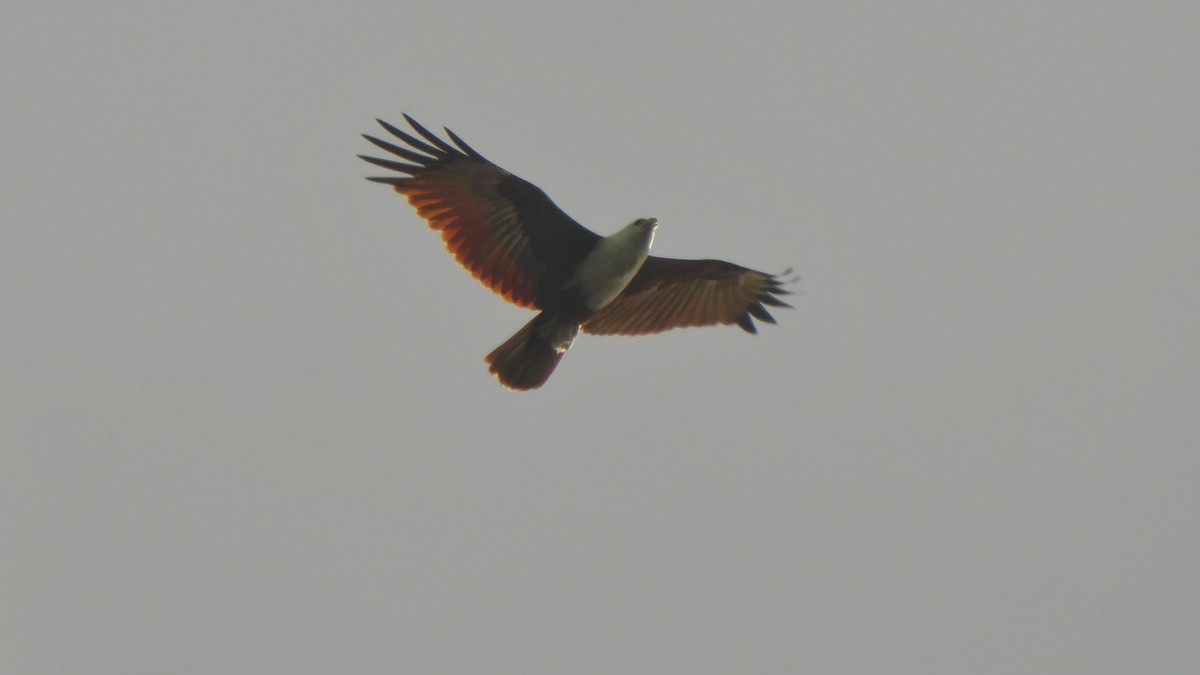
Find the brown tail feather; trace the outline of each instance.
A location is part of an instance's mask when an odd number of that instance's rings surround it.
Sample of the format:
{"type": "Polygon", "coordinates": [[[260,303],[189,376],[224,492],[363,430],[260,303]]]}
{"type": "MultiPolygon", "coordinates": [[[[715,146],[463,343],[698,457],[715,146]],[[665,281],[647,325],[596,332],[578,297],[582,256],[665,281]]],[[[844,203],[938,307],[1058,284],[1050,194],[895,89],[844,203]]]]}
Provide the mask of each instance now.
{"type": "Polygon", "coordinates": [[[538,388],[546,382],[558,364],[566,350],[560,351],[553,346],[553,327],[548,323],[554,321],[541,313],[505,342],[484,358],[489,365],[489,371],[497,377],[503,386],[516,390],[529,390],[538,388]]]}

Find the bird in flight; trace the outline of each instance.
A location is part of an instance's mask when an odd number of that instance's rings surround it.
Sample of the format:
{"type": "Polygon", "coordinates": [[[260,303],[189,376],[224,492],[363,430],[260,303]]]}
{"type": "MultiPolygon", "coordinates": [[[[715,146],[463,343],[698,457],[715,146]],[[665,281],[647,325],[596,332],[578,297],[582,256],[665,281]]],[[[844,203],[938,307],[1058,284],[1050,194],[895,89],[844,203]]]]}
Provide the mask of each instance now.
{"type": "Polygon", "coordinates": [[[735,324],[750,333],[757,333],[753,319],[776,323],[764,306],[791,307],[776,296],[785,294],[780,277],[719,260],[683,260],[648,255],[659,223],[655,218],[639,218],[608,237],[598,236],[561,211],[542,190],[487,160],[450,130],[444,128],[448,142],[404,114],[416,137],[380,119],[378,123],[403,146],[364,134],[366,140],[397,159],[358,155],[362,160],[397,173],[368,180],[389,185],[405,197],[432,229],[440,232],[450,253],[476,278],[512,304],[541,312],[520,330],[484,358],[490,371],[505,387],[515,390],[533,390],[544,384],[581,330],[598,335],[644,335],[682,327],[735,324]]]}

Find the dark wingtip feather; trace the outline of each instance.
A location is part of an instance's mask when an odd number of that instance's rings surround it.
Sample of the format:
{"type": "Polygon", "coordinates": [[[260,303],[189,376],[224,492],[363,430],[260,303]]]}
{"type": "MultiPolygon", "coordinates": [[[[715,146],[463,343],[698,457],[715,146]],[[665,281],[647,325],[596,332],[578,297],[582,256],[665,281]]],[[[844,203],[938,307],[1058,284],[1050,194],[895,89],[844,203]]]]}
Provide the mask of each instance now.
{"type": "Polygon", "coordinates": [[[436,162],[437,158],[422,154],[409,149],[400,147],[367,134],[362,134],[362,137],[377,147],[390,153],[421,165],[428,166],[436,162]]]}
{"type": "Polygon", "coordinates": [[[766,291],[759,296],[758,300],[763,304],[776,307],[793,308],[790,304],[781,300],[778,296],[792,294],[792,291],[783,287],[784,284],[788,284],[796,282],[799,278],[798,276],[787,279],[782,278],[792,273],[793,269],[790,267],[779,274],[774,274],[768,275],[770,278],[770,283],[766,291]]]}
{"type": "Polygon", "coordinates": [[[772,324],[778,323],[765,306],[792,308],[791,305],[781,300],[775,296],[790,294],[788,290],[782,288],[782,284],[787,283],[793,280],[781,280],[781,277],[791,273],[791,268],[778,275],[766,275],[769,279],[769,283],[766,289],[761,292],[756,299],[736,321],[737,325],[748,333],[757,334],[757,328],[753,319],[772,324]]]}
{"type": "Polygon", "coordinates": [[[394,187],[398,187],[409,180],[407,177],[366,177],[366,180],[373,182],[392,185],[394,187]]]}
{"type": "MultiPolygon", "coordinates": [[[[445,153],[441,150],[418,139],[381,119],[376,118],[377,122],[392,135],[402,140],[411,146],[434,157],[442,157],[445,153]]],[[[404,118],[411,120],[406,114],[404,118]]]]}
{"type": "Polygon", "coordinates": [[[759,303],[755,303],[749,307],[747,311],[756,318],[762,321],[773,324],[777,324],[777,322],[771,314],[759,303]]]}
{"type": "Polygon", "coordinates": [[[757,329],[750,315],[747,313],[740,316],[736,321],[737,325],[745,331],[751,334],[757,334],[757,329]]]}
{"type": "Polygon", "coordinates": [[[447,127],[443,127],[444,130],[451,139],[464,153],[473,158],[483,161],[489,161],[472,148],[451,130],[447,127]]]}
{"type": "Polygon", "coordinates": [[[421,170],[421,166],[363,155],[358,155],[359,158],[374,165],[404,173],[411,174],[421,170]]]}
{"type": "Polygon", "coordinates": [[[431,132],[406,113],[402,113],[405,119],[410,125],[415,130],[428,141],[433,144],[446,153],[456,153],[456,149],[431,132]]]}

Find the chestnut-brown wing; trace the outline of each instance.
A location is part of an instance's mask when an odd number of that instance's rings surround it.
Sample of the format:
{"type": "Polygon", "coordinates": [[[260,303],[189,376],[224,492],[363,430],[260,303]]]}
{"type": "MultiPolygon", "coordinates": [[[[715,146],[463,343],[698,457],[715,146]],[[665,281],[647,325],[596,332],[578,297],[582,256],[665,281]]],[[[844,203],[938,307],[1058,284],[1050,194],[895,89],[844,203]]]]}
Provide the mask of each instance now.
{"type": "Polygon", "coordinates": [[[680,260],[650,256],[627,287],[612,302],[595,313],[583,325],[583,331],[594,334],[642,335],[683,327],[734,324],[751,333],[757,332],[753,319],[776,323],[764,306],[791,307],[776,296],[787,294],[779,277],[718,260],[680,260]]]}
{"type": "Polygon", "coordinates": [[[400,175],[367,178],[372,181],[391,185],[404,196],[433,230],[440,231],[448,249],[463,266],[488,287],[516,305],[532,309],[552,305],[571,271],[600,238],[566,215],[540,189],[487,160],[446,128],[450,143],[429,131],[407,115],[403,116],[421,138],[415,137],[381,120],[377,120],[387,132],[404,143],[404,147],[364,134],[366,140],[403,161],[358,155],[367,162],[396,172],[400,175]]]}

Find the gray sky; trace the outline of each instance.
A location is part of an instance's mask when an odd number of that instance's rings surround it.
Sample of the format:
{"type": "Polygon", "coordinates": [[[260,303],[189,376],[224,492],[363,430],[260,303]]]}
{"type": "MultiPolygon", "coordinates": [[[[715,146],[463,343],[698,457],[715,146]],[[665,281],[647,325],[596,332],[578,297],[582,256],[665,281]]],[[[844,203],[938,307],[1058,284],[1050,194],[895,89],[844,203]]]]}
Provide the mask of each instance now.
{"type": "Polygon", "coordinates": [[[1200,457],[1200,263],[1200,6],[1193,2],[823,3],[758,4],[380,3],[238,3],[19,3],[0,19],[0,317],[0,461],[0,671],[7,673],[1002,673],[1197,672],[1200,668],[1200,457]],[[672,257],[721,257],[765,271],[797,270],[795,305],[754,339],[730,327],[636,339],[581,337],[544,390],[519,396],[498,387],[481,359],[530,318],[469,278],[401,198],[363,178],[361,133],[404,112],[453,129],[495,162],[543,187],[570,215],[603,234],[643,215],[661,219],[655,252],[672,257]]]}

